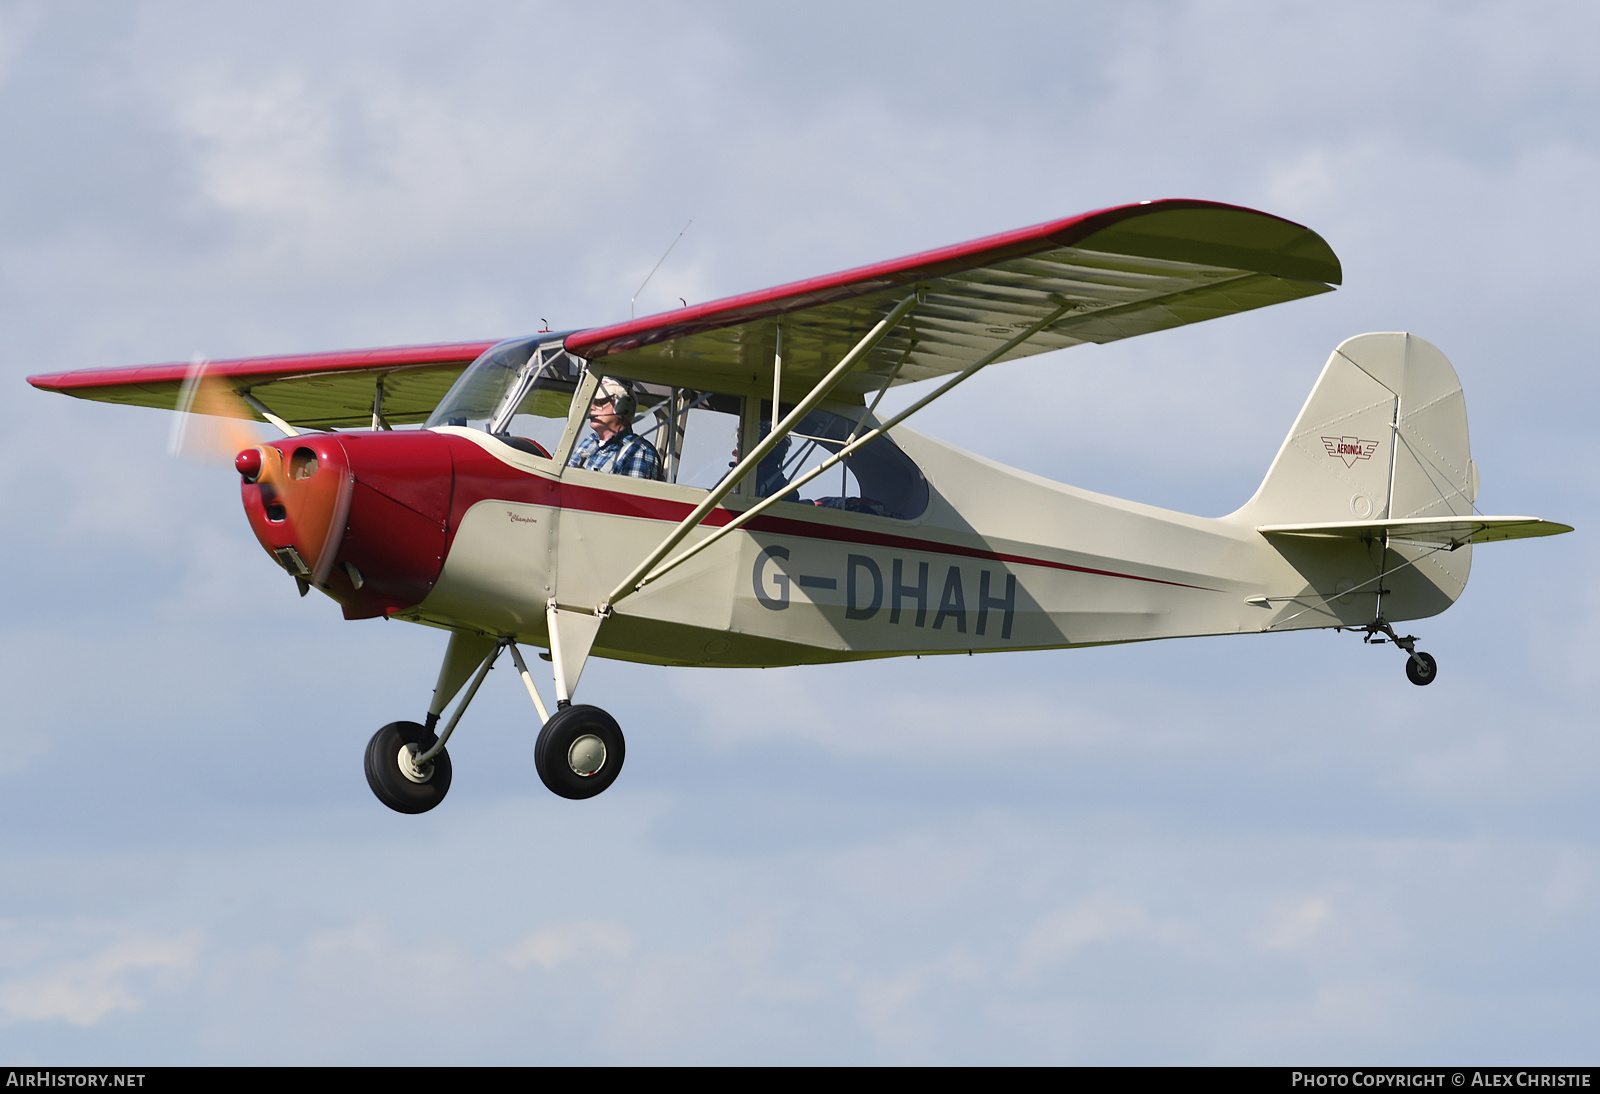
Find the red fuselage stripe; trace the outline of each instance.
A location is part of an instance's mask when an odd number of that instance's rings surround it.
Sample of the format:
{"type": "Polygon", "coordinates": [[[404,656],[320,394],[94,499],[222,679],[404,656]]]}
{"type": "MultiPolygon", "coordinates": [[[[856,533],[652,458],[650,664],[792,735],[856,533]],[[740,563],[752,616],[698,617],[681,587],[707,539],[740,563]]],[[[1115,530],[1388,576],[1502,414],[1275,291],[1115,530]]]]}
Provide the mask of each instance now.
{"type": "MultiPolygon", "coordinates": [[[[1034,557],[1004,553],[930,540],[852,529],[834,527],[791,518],[762,515],[751,520],[745,527],[753,531],[957,556],[1103,576],[1206,591],[1217,591],[1206,587],[1169,580],[1089,567],[1034,557]]],[[[563,483],[559,489],[559,507],[618,516],[677,523],[693,511],[690,505],[563,483]]],[[[705,526],[721,527],[737,517],[737,512],[719,508],[706,517],[705,526]]]]}

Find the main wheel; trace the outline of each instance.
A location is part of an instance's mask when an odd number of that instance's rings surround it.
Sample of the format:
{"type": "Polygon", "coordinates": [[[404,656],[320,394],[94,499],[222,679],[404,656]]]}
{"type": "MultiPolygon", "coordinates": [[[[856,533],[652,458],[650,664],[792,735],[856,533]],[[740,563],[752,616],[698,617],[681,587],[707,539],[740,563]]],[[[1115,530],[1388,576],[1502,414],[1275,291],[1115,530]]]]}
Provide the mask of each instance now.
{"type": "Polygon", "coordinates": [[[615,719],[602,709],[587,704],[558,709],[542,728],[535,745],[535,763],[540,778],[551,792],[569,799],[585,799],[601,793],[614,782],[622,767],[625,751],[624,737],[615,719]]]}
{"type": "Polygon", "coordinates": [[[1437,674],[1436,660],[1428,653],[1417,651],[1413,657],[1408,657],[1406,665],[1406,673],[1409,680],[1415,685],[1424,686],[1433,682],[1437,674]]]}
{"type": "Polygon", "coordinates": [[[432,809],[442,801],[450,786],[453,771],[447,751],[442,750],[427,764],[419,768],[411,761],[434,744],[438,737],[418,723],[401,721],[389,724],[378,730],[367,746],[364,765],[368,784],[380,801],[395,811],[408,814],[419,814],[432,809]]]}

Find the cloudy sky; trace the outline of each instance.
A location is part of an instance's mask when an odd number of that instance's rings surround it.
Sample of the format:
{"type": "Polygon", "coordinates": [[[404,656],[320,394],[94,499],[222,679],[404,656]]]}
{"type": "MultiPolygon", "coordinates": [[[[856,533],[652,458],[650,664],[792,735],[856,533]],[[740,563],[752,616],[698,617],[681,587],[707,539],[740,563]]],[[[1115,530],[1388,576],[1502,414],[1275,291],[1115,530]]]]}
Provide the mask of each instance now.
{"type": "Polygon", "coordinates": [[[1593,1062],[1600,1008],[1599,612],[1595,251],[1600,248],[1600,17],[1585,3],[384,3],[0,3],[0,453],[5,609],[0,618],[0,1055],[6,1062],[289,1063],[924,1062],[1158,1063],[1593,1062]],[[630,736],[627,772],[603,798],[572,804],[545,792],[532,767],[533,714],[513,675],[495,672],[451,743],[456,782],[444,807],[420,818],[391,814],[364,785],[361,752],[376,726],[423,712],[443,648],[438,632],[377,621],[346,623],[328,600],[301,598],[248,533],[231,470],[169,458],[166,415],[65,399],[26,387],[25,375],[79,367],[482,338],[611,322],[684,222],[694,223],[639,301],[640,312],[730,294],[1126,201],[1165,196],[1231,201],[1307,222],[1343,257],[1347,286],[1334,294],[1193,328],[1006,365],[915,420],[919,429],[1051,478],[1195,513],[1227,513],[1250,495],[1332,346],[1364,330],[1413,330],[1450,355],[1466,388],[1483,510],[1563,519],[1578,535],[1483,548],[1461,603],[1415,629],[1441,665],[1437,685],[1412,688],[1394,651],[1330,633],[776,671],[667,670],[591,661],[582,696],[612,709],[630,736]]]}

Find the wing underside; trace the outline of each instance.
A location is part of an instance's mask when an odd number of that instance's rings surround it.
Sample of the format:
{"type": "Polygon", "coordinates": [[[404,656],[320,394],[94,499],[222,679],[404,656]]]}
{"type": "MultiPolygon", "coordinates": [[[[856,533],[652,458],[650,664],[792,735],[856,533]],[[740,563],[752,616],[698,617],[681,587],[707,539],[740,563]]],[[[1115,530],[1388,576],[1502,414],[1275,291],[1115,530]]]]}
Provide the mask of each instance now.
{"type": "Polygon", "coordinates": [[[892,378],[897,385],[954,373],[1066,306],[1063,316],[997,360],[1006,360],[1087,343],[1104,343],[1325,292],[1341,281],[1339,262],[1322,238],[1300,225],[1250,210],[1204,202],[1167,201],[1120,207],[890,262],[574,334],[565,346],[608,372],[646,380],[727,390],[770,391],[781,329],[783,391],[800,393],[837,362],[862,334],[914,291],[920,303],[840,387],[862,395],[892,378]]]}
{"type": "MultiPolygon", "coordinates": [[[[1216,203],[1176,200],[1117,207],[891,261],[566,336],[565,347],[607,373],[682,387],[770,394],[781,337],[781,391],[791,397],[810,390],[871,329],[914,294],[916,302],[891,333],[863,355],[836,388],[843,396],[959,372],[1054,315],[1047,325],[995,359],[1005,360],[1080,344],[1109,342],[1328,291],[1341,280],[1339,262],[1322,238],[1304,227],[1266,214],[1216,203]]],[[[462,371],[493,342],[478,342],[206,362],[203,373],[245,397],[239,411],[265,421],[262,407],[299,428],[322,429],[366,427],[380,407],[385,424],[424,421],[462,371]]],[[[80,371],[29,377],[35,387],[99,401],[178,409],[197,368],[189,363],[80,371]]]]}
{"type": "MultiPolygon", "coordinates": [[[[179,410],[187,383],[199,372],[253,397],[278,416],[304,429],[356,428],[371,425],[375,405],[380,406],[384,420],[394,425],[424,421],[462,371],[492,342],[472,342],[331,353],[85,370],[28,378],[35,387],[91,400],[179,410]]],[[[264,422],[264,415],[234,400],[227,403],[264,422]]]]}

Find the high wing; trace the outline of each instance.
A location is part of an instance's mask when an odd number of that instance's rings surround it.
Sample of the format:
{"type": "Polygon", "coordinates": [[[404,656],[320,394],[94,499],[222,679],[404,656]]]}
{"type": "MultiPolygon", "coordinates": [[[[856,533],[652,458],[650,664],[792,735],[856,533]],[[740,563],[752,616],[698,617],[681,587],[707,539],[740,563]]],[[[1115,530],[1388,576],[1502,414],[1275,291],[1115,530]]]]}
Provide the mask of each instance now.
{"type": "MultiPolygon", "coordinates": [[[[365,426],[372,422],[378,386],[382,382],[381,410],[385,420],[396,425],[424,421],[465,367],[494,342],[480,341],[327,353],[209,361],[204,363],[204,376],[222,379],[236,390],[251,395],[278,416],[300,427],[326,429],[365,426]]],[[[177,410],[185,382],[197,369],[188,362],[105,369],[91,369],[29,377],[29,383],[38,388],[93,400],[177,410]]],[[[252,412],[256,420],[267,420],[259,411],[252,412]]]]}
{"type": "MultiPolygon", "coordinates": [[[[1325,242],[1308,228],[1274,216],[1220,203],[1169,199],[1107,209],[878,264],[568,335],[564,346],[609,373],[684,387],[771,394],[776,371],[786,398],[806,394],[878,323],[893,314],[896,325],[864,351],[829,389],[859,395],[884,387],[959,372],[992,354],[1000,361],[1088,342],[1103,343],[1328,291],[1342,279],[1339,261],[1325,242]],[[1006,344],[1042,322],[1042,327],[1013,347],[1006,344]]],[[[246,399],[238,411],[267,421],[267,412],[305,429],[368,426],[380,404],[385,423],[423,422],[467,365],[494,342],[472,342],[206,362],[205,376],[221,379],[246,399]]],[[[178,363],[30,376],[37,388],[94,400],[177,409],[196,366],[178,363]]]]}
{"type": "Polygon", "coordinates": [[[1084,343],[1104,343],[1328,291],[1342,280],[1339,261],[1324,240],[1302,225],[1251,210],[1212,202],[1170,199],[1112,208],[903,258],[569,335],[565,348],[611,374],[683,386],[770,393],[781,326],[781,388],[786,395],[802,394],[911,291],[921,300],[838,387],[864,395],[891,377],[898,384],[958,372],[1064,306],[1065,314],[996,360],[1005,360],[1084,343]]]}

